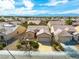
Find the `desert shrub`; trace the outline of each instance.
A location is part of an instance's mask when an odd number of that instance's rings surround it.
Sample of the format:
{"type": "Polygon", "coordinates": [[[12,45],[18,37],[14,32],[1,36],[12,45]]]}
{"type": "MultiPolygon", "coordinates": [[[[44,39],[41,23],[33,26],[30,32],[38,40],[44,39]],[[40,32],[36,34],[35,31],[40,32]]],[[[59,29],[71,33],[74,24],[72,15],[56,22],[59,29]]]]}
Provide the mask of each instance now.
{"type": "Polygon", "coordinates": [[[19,45],[16,45],[17,49],[20,49],[21,48],[21,44],[17,44],[19,45]]]}
{"type": "Polygon", "coordinates": [[[65,19],[65,24],[69,25],[73,25],[72,24],[73,21],[70,19],[66,20],[65,19]]]}
{"type": "Polygon", "coordinates": [[[37,24],[30,22],[29,25],[37,25],[37,24]]]}
{"type": "Polygon", "coordinates": [[[4,48],[6,45],[5,43],[2,44],[4,48]]]}
{"type": "Polygon", "coordinates": [[[3,48],[3,45],[0,44],[0,50],[4,49],[3,48]]]}
{"type": "Polygon", "coordinates": [[[60,51],[58,50],[64,51],[64,49],[61,45],[60,43],[56,42],[54,42],[53,47],[56,49],[54,50],[60,51]]]}
{"type": "Polygon", "coordinates": [[[31,41],[29,42],[32,47],[36,49],[40,48],[39,47],[39,44],[37,42],[31,41]]]}
{"type": "Polygon", "coordinates": [[[23,45],[27,43],[24,41],[19,42],[22,44],[20,45],[23,45]]]}
{"type": "Polygon", "coordinates": [[[28,27],[27,20],[26,22],[21,24],[23,26],[27,28],[28,27]]]}

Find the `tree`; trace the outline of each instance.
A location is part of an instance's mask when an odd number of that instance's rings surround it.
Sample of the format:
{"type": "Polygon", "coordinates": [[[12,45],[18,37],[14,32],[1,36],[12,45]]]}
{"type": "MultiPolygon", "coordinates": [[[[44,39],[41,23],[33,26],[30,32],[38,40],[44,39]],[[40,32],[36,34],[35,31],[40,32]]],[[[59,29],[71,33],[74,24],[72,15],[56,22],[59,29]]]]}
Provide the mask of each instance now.
{"type": "Polygon", "coordinates": [[[4,19],[0,19],[0,22],[5,22],[5,20],[4,19]]]}
{"type": "Polygon", "coordinates": [[[72,21],[73,22],[69,16],[69,19],[67,20],[65,20],[65,24],[70,25],[72,25],[72,21]]]}
{"type": "Polygon", "coordinates": [[[25,27],[27,28],[28,24],[27,25],[27,20],[26,22],[21,25],[25,27]]]}
{"type": "Polygon", "coordinates": [[[19,45],[16,45],[17,49],[20,49],[21,48],[21,44],[17,44],[19,45]]]}
{"type": "Polygon", "coordinates": [[[35,49],[38,49],[39,48],[39,44],[37,42],[31,41],[29,42],[31,46],[35,49]]]}
{"type": "Polygon", "coordinates": [[[37,25],[37,24],[30,22],[29,25],[37,25]]]}

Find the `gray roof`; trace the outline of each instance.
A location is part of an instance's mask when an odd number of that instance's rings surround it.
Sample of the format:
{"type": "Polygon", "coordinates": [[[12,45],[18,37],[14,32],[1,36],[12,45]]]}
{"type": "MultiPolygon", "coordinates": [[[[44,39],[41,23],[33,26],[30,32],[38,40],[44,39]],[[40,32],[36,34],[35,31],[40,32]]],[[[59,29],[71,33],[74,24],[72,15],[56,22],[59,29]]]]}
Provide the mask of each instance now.
{"type": "Polygon", "coordinates": [[[55,31],[54,34],[60,36],[73,36],[71,34],[64,30],[60,29],[59,29],[55,31]]]}
{"type": "Polygon", "coordinates": [[[28,26],[27,31],[25,32],[32,31],[30,32],[35,32],[35,30],[41,31],[39,30],[44,29],[44,31],[49,31],[49,30],[48,26],[40,25],[42,26],[38,25],[40,26],[35,26],[33,25],[31,26],[32,25],[28,26]]]}
{"type": "Polygon", "coordinates": [[[62,31],[59,35],[60,36],[73,36],[71,34],[66,31],[62,31]]]}
{"type": "Polygon", "coordinates": [[[41,29],[37,32],[37,36],[38,35],[45,33],[51,35],[50,31],[49,30],[41,29]]]}
{"type": "Polygon", "coordinates": [[[58,20],[60,21],[56,20],[58,21],[55,20],[53,21],[49,21],[48,24],[52,25],[50,26],[55,25],[64,25],[65,24],[64,21],[58,20]]]}
{"type": "Polygon", "coordinates": [[[59,29],[70,31],[74,31],[72,32],[76,31],[74,26],[70,25],[53,25],[54,30],[57,31],[55,30],[59,29]]]}
{"type": "Polygon", "coordinates": [[[27,21],[29,25],[30,22],[31,24],[31,22],[36,24],[40,24],[41,20],[29,20],[27,21]]]}
{"type": "Polygon", "coordinates": [[[0,23],[0,32],[4,33],[5,34],[9,34],[16,30],[19,25],[16,25],[7,23],[3,22],[5,23],[0,23]]]}

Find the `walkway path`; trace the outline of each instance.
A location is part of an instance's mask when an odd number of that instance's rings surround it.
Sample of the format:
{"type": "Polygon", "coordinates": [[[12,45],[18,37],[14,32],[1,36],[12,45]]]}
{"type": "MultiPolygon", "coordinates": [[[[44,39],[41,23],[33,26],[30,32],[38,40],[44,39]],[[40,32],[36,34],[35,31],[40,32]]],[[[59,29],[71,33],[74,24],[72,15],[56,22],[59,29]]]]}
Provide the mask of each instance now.
{"type": "Polygon", "coordinates": [[[15,50],[16,51],[17,50],[16,46],[18,42],[18,40],[15,41],[4,48],[4,50],[8,49],[11,50],[15,50]]]}

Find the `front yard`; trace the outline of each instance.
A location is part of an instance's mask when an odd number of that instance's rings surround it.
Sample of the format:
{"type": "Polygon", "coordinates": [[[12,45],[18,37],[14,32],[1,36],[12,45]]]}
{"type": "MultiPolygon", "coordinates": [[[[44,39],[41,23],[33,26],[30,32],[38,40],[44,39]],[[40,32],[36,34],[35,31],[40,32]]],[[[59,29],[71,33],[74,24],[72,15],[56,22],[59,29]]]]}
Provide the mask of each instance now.
{"type": "MultiPolygon", "coordinates": [[[[30,47],[31,49],[30,50],[33,50],[33,51],[40,51],[40,52],[51,52],[51,51],[59,51],[61,46],[57,45],[54,44],[53,46],[52,45],[44,45],[45,44],[39,43],[39,42],[35,43],[32,42],[32,45],[30,45],[30,47]],[[31,47],[34,47],[34,48],[31,48],[31,47]],[[57,49],[59,49],[57,50],[57,49]],[[37,44],[38,43],[38,44],[37,44]],[[38,44],[39,44],[39,45],[38,44]],[[35,49],[34,49],[35,48],[35,49]]],[[[24,42],[21,41],[21,43],[19,43],[19,40],[17,39],[17,40],[10,44],[7,47],[4,48],[4,50],[9,49],[9,50],[15,50],[15,51],[19,51],[20,50],[20,51],[28,51],[29,49],[28,49],[28,45],[27,42],[24,41],[24,42]],[[18,45],[18,44],[20,44],[18,45]]],[[[62,51],[63,51],[63,50],[62,51]]]]}
{"type": "MultiPolygon", "coordinates": [[[[39,45],[38,51],[46,52],[55,51],[53,47],[52,49],[52,46],[47,46],[40,43],[38,43],[39,45]]],[[[20,40],[16,40],[16,41],[4,48],[4,50],[9,49],[9,50],[13,50],[17,51],[21,49],[17,49],[17,47],[16,47],[19,41],[20,40]]]]}

